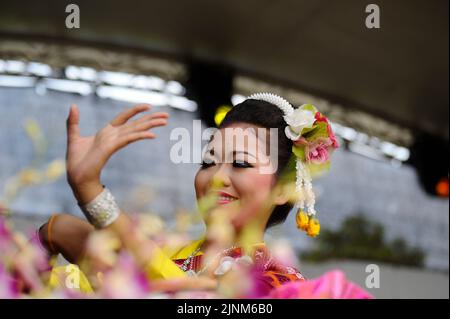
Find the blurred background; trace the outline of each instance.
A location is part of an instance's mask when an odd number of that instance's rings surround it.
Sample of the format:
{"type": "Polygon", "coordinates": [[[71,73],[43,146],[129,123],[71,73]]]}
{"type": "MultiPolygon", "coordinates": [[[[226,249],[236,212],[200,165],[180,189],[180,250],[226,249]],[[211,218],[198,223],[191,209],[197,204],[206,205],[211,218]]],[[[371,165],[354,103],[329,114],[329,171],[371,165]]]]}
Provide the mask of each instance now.
{"type": "MultiPolygon", "coordinates": [[[[193,180],[199,164],[173,164],[168,155],[174,142],[169,139],[172,128],[184,127],[191,131],[193,120],[200,119],[204,127],[214,126],[223,109],[239,102],[253,92],[269,91],[283,96],[296,105],[314,103],[332,122],[342,146],[335,154],[330,173],[315,182],[322,232],[318,239],[310,239],[296,229],[293,212],[284,224],[267,232],[267,242],[286,237],[299,255],[299,267],[306,276],[312,278],[334,268],[342,268],[349,278],[365,288],[366,265],[377,264],[380,268],[380,288],[368,290],[378,298],[448,298],[449,242],[448,158],[449,120],[449,67],[448,0],[416,1],[308,1],[304,0],[190,1],[55,1],[14,1],[1,1],[0,8],[0,203],[11,210],[15,228],[24,231],[35,229],[55,211],[81,215],[64,176],[65,122],[70,104],[75,103],[80,107],[82,135],[93,134],[124,108],[143,101],[170,113],[171,119],[167,127],[158,129],[158,140],[134,143],[112,158],[102,176],[125,210],[132,212],[152,212],[161,216],[169,227],[173,226],[177,210],[195,208],[193,180]],[[366,28],[366,5],[376,3],[380,9],[380,28],[366,28]],[[66,6],[74,2],[79,8],[79,28],[68,28],[66,6]]],[[[194,235],[203,232],[203,225],[195,225],[194,235]]]]}

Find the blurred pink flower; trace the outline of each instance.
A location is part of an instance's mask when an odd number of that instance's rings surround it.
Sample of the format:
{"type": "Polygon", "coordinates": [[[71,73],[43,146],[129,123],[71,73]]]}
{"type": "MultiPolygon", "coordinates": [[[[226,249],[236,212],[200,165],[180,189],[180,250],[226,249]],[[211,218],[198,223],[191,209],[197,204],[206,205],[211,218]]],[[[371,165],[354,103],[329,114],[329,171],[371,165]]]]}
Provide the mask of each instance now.
{"type": "Polygon", "coordinates": [[[150,291],[149,284],[145,275],[142,271],[140,271],[133,258],[129,255],[125,253],[119,254],[118,262],[115,267],[104,274],[102,281],[102,286],[100,292],[101,298],[126,299],[143,298],[147,296],[150,291]]]}
{"type": "Polygon", "coordinates": [[[6,220],[7,219],[0,215],[0,249],[2,249],[8,245],[10,245],[12,241],[12,234],[7,224],[6,220]]]}
{"type": "Polygon", "coordinates": [[[33,253],[30,260],[34,265],[34,266],[39,273],[50,271],[51,269],[49,252],[44,248],[39,238],[38,231],[30,233],[27,237],[28,237],[28,246],[33,253]]]}
{"type": "Polygon", "coordinates": [[[373,296],[355,284],[347,280],[343,272],[338,270],[334,270],[326,273],[317,279],[288,283],[271,291],[267,297],[275,299],[373,299],[373,296]]]}
{"type": "Polygon", "coordinates": [[[14,278],[22,282],[23,286],[21,289],[24,289],[35,292],[40,292],[44,290],[44,284],[42,281],[41,274],[49,270],[48,257],[47,253],[43,251],[38,242],[34,240],[27,240],[27,238],[20,233],[15,233],[14,239],[17,250],[11,257],[13,257],[12,262],[12,267],[14,271],[14,278]]]}
{"type": "Polygon", "coordinates": [[[1,264],[0,265],[0,299],[9,299],[18,298],[19,296],[18,282],[6,271],[5,267],[1,264]]]}

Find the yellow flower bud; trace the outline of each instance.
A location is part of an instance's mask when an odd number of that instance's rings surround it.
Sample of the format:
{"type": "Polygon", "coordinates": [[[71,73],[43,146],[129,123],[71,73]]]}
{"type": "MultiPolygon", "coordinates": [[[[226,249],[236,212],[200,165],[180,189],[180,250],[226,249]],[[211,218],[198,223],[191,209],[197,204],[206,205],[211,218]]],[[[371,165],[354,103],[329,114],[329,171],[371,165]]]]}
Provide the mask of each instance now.
{"type": "Polygon", "coordinates": [[[28,168],[23,170],[19,173],[19,183],[24,186],[30,185],[32,184],[36,184],[40,182],[42,178],[40,172],[34,169],[28,168]]]}
{"type": "Polygon", "coordinates": [[[54,180],[58,179],[59,177],[65,173],[65,162],[61,160],[55,160],[49,164],[46,170],[45,174],[48,179],[53,181],[54,180]]]}
{"type": "Polygon", "coordinates": [[[311,218],[309,221],[309,223],[307,229],[307,235],[311,237],[316,237],[318,234],[319,236],[320,229],[320,225],[319,220],[315,218],[311,218]]]}
{"type": "Polygon", "coordinates": [[[307,231],[309,223],[309,218],[305,211],[299,209],[297,213],[296,218],[297,227],[302,230],[307,231]]]}

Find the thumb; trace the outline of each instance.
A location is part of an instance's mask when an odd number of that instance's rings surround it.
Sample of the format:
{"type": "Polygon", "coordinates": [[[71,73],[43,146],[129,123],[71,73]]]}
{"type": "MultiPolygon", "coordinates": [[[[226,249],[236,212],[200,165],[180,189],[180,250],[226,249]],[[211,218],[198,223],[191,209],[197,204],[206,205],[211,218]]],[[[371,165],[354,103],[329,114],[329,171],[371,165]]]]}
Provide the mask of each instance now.
{"type": "Polygon", "coordinates": [[[69,115],[67,119],[67,134],[68,140],[72,140],[71,139],[79,136],[80,135],[79,128],[79,112],[77,106],[73,103],[70,108],[69,115]]]}

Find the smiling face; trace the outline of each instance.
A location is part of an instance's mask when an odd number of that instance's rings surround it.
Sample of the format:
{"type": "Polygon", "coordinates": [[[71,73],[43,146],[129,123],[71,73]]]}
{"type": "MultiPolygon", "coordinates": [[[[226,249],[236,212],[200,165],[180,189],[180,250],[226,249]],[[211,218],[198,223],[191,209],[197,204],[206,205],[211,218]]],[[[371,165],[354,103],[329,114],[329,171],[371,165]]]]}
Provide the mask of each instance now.
{"type": "Polygon", "coordinates": [[[195,187],[197,199],[212,194],[217,196],[216,204],[230,212],[238,212],[239,216],[229,216],[232,220],[236,218],[249,222],[257,220],[260,225],[264,228],[270,215],[270,211],[265,212],[261,208],[272,202],[279,204],[283,199],[274,197],[272,191],[276,183],[276,175],[266,173],[267,167],[271,167],[274,163],[273,154],[266,154],[267,142],[267,131],[247,123],[234,123],[224,128],[222,128],[215,133],[207,147],[203,159],[202,165],[195,177],[195,187]],[[244,207],[251,207],[251,210],[245,210],[244,207]]]}

